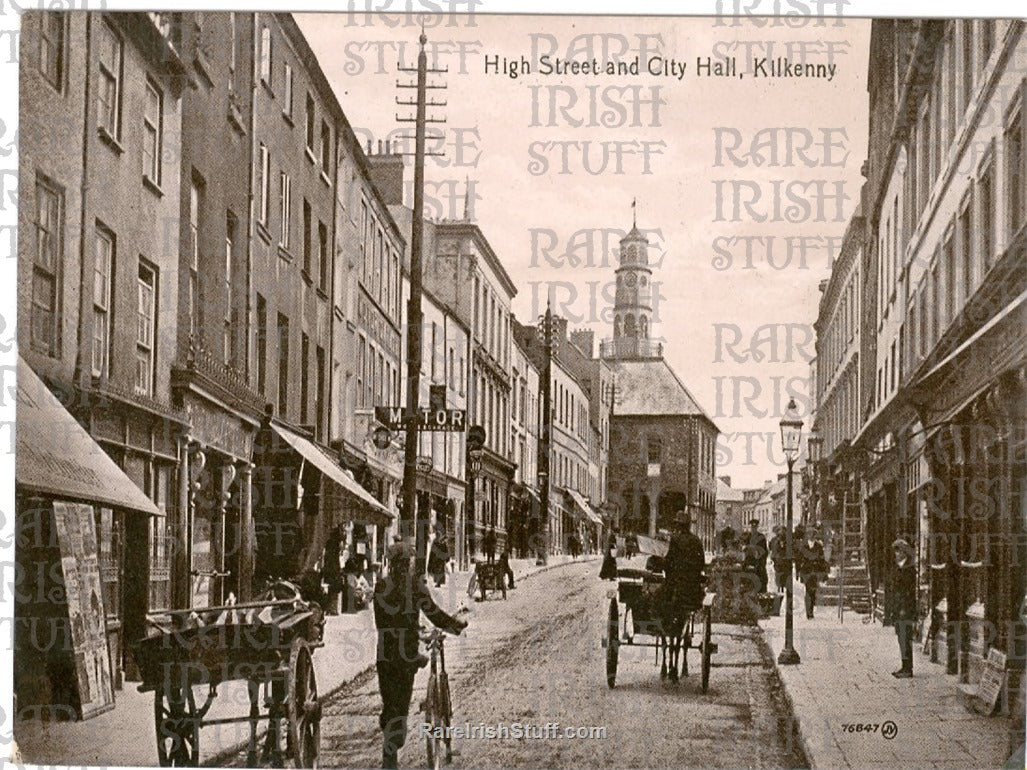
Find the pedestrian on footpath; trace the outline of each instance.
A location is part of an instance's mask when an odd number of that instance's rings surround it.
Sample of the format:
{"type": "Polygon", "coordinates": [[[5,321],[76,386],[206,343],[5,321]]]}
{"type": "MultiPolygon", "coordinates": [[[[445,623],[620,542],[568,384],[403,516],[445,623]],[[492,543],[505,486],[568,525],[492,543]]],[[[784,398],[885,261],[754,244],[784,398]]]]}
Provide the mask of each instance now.
{"type": "Polygon", "coordinates": [[[383,734],[382,768],[397,768],[398,749],[404,745],[407,732],[407,719],[416,671],[429,663],[428,658],[419,652],[419,628],[421,611],[434,626],[458,636],[467,625],[466,621],[449,615],[436,604],[428,591],[424,576],[416,574],[413,564],[413,547],[400,541],[389,548],[389,572],[377,582],[374,598],[374,613],[378,639],[376,668],[382,707],[379,723],[383,734]]]}
{"type": "Polygon", "coordinates": [[[445,529],[439,525],[436,529],[429,553],[427,570],[434,580],[436,587],[440,587],[445,584],[446,576],[446,565],[450,558],[446,533],[445,529]]]}
{"type": "Polygon", "coordinates": [[[505,574],[507,582],[507,587],[510,589],[515,589],[514,574],[510,564],[510,548],[508,544],[502,552],[500,556],[499,565],[500,571],[505,574]]]}
{"type": "Polygon", "coordinates": [[[803,582],[805,589],[805,606],[807,618],[813,619],[815,605],[819,582],[825,578],[828,572],[828,567],[824,554],[823,545],[817,535],[816,527],[810,526],[805,529],[804,542],[800,545],[796,563],[796,568],[799,578],[803,582]]]}
{"type": "Polygon", "coordinates": [[[602,563],[599,576],[603,580],[611,580],[617,577],[616,551],[617,547],[615,534],[611,533],[609,539],[602,563]]]}
{"type": "Polygon", "coordinates": [[[774,568],[777,593],[782,593],[786,590],[788,576],[791,569],[791,563],[788,557],[785,527],[779,525],[774,528],[774,535],[769,542],[770,558],[774,568]]]}
{"type": "Polygon", "coordinates": [[[494,526],[490,526],[484,538],[484,549],[487,563],[491,564],[495,562],[495,552],[497,543],[497,539],[494,526]]]}
{"type": "Polygon", "coordinates": [[[892,585],[893,619],[900,651],[901,667],[892,674],[897,678],[911,678],[913,674],[912,664],[913,660],[912,650],[917,618],[917,605],[916,572],[912,548],[906,539],[899,537],[892,544],[896,562],[892,585]]]}
{"type": "Polygon", "coordinates": [[[749,521],[750,529],[744,538],[744,559],[743,566],[747,571],[755,574],[758,580],[760,593],[766,592],[768,582],[767,563],[769,549],[766,537],[759,529],[759,519],[754,518],[749,521]]]}

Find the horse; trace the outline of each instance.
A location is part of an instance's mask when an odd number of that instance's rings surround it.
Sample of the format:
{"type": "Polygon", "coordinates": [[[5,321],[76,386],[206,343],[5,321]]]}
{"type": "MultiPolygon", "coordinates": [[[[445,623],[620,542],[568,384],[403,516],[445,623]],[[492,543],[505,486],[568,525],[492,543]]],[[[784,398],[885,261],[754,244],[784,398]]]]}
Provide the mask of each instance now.
{"type": "MultiPolygon", "coordinates": [[[[683,639],[683,631],[690,613],[686,606],[687,602],[683,601],[687,594],[681,587],[668,584],[665,577],[665,564],[664,557],[653,555],[647,559],[646,570],[663,578],[648,596],[648,608],[646,613],[651,620],[651,631],[658,640],[656,651],[657,659],[660,664],[660,677],[676,683],[679,679],[679,665],[683,639]]],[[[686,653],[683,669],[687,677],[687,655],[686,653]]]]}
{"type": "Polygon", "coordinates": [[[681,653],[684,640],[684,630],[691,612],[680,588],[664,583],[656,598],[656,610],[659,642],[658,653],[661,658],[660,677],[675,683],[679,681],[679,668],[686,677],[688,673],[687,662],[687,646],[682,666],[681,653]]]}

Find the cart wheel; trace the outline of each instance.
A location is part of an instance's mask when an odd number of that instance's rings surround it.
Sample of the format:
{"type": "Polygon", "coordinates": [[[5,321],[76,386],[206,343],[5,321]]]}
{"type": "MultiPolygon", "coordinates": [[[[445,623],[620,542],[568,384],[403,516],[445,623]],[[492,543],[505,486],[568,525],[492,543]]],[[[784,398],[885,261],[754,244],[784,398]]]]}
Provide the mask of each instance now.
{"type": "Polygon", "coordinates": [[[611,598],[610,602],[607,626],[606,679],[609,688],[615,687],[619,647],[619,617],[618,604],[616,598],[611,598]]]}
{"type": "Polygon", "coordinates": [[[624,613],[623,630],[623,638],[626,644],[630,644],[633,642],[634,632],[634,621],[633,612],[630,606],[626,606],[624,613]]]}
{"type": "Polygon", "coordinates": [[[289,677],[286,702],[288,753],[295,768],[316,768],[318,763],[320,739],[320,725],[322,709],[318,694],[315,674],[310,648],[303,638],[295,638],[290,646],[289,677]]]}
{"type": "Polygon", "coordinates": [[[703,614],[703,632],[701,650],[701,688],[703,693],[707,693],[711,664],[711,608],[705,607],[703,614]]]}
{"type": "Polygon", "coordinates": [[[444,740],[435,734],[436,729],[444,726],[444,710],[439,691],[439,683],[436,675],[432,674],[428,681],[424,711],[424,719],[429,731],[425,738],[426,742],[427,759],[428,767],[433,770],[437,770],[441,767],[443,754],[446,750],[444,740]]]}
{"type": "Polygon", "coordinates": [[[154,690],[154,714],[158,759],[160,766],[195,767],[199,764],[199,720],[192,689],[189,685],[181,686],[166,681],[163,690],[154,690]]]}

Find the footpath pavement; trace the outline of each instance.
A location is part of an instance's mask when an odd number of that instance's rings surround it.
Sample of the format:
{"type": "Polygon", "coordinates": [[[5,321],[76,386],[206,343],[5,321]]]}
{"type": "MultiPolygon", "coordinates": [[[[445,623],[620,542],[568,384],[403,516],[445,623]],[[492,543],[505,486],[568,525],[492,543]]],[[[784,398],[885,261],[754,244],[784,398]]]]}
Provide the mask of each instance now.
{"type": "MultiPolygon", "coordinates": [[[[931,661],[918,648],[914,650],[914,678],[896,679],[890,673],[900,667],[899,650],[894,629],[877,623],[864,623],[862,615],[848,610],[840,621],[836,607],[817,606],[812,620],[805,618],[803,586],[796,580],[794,593],[793,644],[801,659],[799,665],[776,666],[797,723],[798,735],[812,768],[1002,768],[1008,759],[1009,721],[1005,716],[986,717],[969,711],[961,701],[955,677],[946,674],[944,667],[931,661]]],[[[759,620],[775,663],[784,641],[784,606],[780,615],[759,620]]]]}
{"type": "MultiPolygon", "coordinates": [[[[82,722],[43,722],[36,720],[14,720],[15,761],[39,765],[93,766],[99,767],[120,766],[148,767],[157,765],[152,692],[139,693],[136,682],[127,682],[115,694],[115,709],[82,722]]],[[[370,608],[360,612],[326,617],[324,647],[314,652],[314,664],[319,692],[324,697],[330,696],[375,664],[376,630],[370,608]]],[[[200,730],[200,760],[203,765],[223,753],[236,750],[248,740],[248,723],[209,725],[200,730]]],[[[246,715],[249,707],[247,688],[243,680],[221,683],[218,694],[205,719],[214,719],[246,715]]],[[[432,590],[439,604],[451,611],[472,603],[466,592],[471,572],[448,573],[445,585],[432,590]]],[[[571,561],[570,557],[555,556],[545,565],[536,565],[533,559],[511,559],[517,587],[521,580],[541,571],[558,567],[571,561]]],[[[205,693],[196,688],[198,700],[205,693]]]]}

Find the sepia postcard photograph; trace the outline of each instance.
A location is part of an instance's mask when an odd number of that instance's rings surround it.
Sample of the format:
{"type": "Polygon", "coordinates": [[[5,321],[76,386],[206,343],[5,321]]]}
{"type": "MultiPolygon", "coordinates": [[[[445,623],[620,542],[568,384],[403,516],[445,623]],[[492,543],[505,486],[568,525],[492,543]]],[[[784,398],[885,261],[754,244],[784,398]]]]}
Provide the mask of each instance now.
{"type": "Polygon", "coordinates": [[[1027,642],[1027,20],[1011,3],[923,5],[892,18],[847,0],[716,0],[669,12],[647,3],[496,5],[480,0],[360,0],[304,6],[180,3],[174,9],[42,0],[2,4],[4,100],[0,128],[0,422],[9,441],[0,468],[1,762],[15,767],[466,768],[1024,768],[1027,642]]]}

